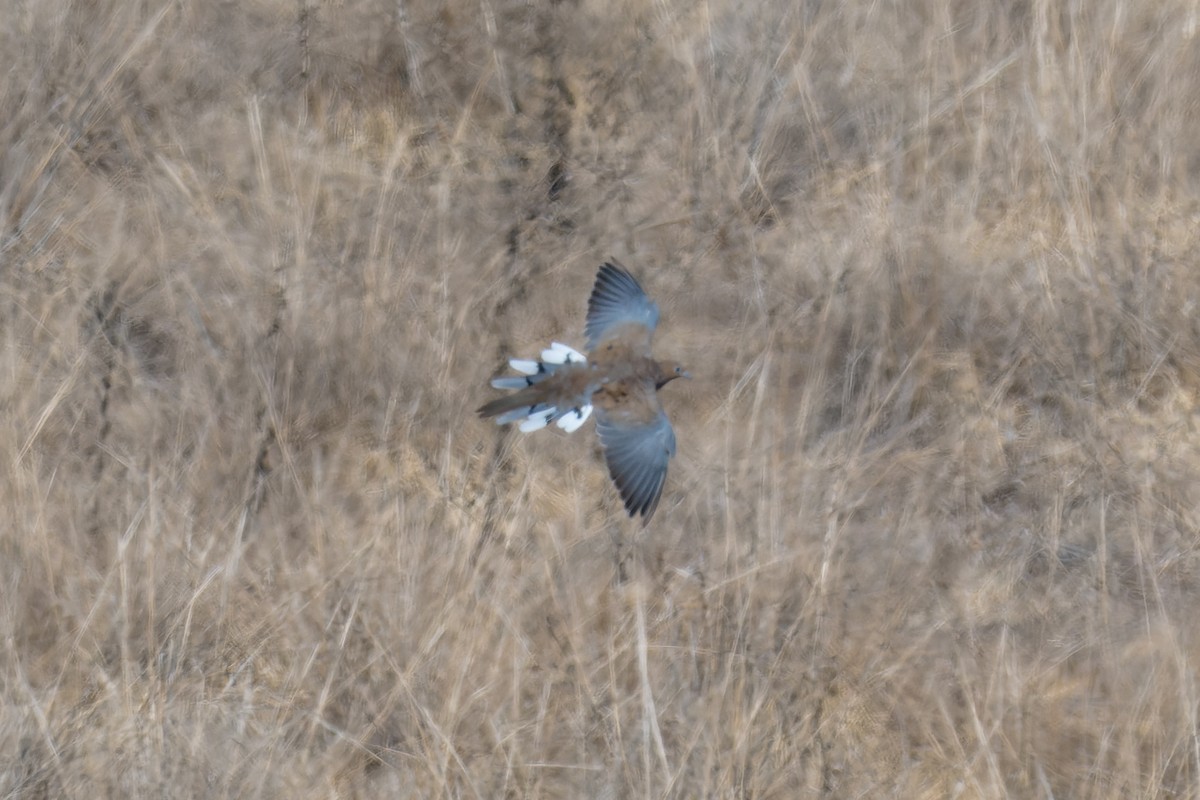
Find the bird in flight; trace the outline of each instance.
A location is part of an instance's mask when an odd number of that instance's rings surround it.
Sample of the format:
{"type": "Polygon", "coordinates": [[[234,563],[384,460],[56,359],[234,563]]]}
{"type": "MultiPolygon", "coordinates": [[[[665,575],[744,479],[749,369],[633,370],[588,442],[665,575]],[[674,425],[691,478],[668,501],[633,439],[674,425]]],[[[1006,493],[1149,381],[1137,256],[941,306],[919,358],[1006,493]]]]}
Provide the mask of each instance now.
{"type": "Polygon", "coordinates": [[[669,461],[676,451],[675,435],[656,393],[673,379],[690,376],[678,362],[655,360],[651,353],[651,340],[659,318],[659,309],[625,267],[614,260],[600,266],[589,301],[585,328],[588,356],[558,341],[542,352],[540,360],[511,359],[508,364],[521,375],[495,378],[491,383],[494,388],[518,390],[483,405],[477,412],[484,418],[495,417],[499,425],[521,420],[520,431],[530,432],[554,423],[569,433],[578,429],[595,409],[597,429],[609,471],[630,517],[641,515],[645,523],[653,513],[661,496],[669,461]]]}

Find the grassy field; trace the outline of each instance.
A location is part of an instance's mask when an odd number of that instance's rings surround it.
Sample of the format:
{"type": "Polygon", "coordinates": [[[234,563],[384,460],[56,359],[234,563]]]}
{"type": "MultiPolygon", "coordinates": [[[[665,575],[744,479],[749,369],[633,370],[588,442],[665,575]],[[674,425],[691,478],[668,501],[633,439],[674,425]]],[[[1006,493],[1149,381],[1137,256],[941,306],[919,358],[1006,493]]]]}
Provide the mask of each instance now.
{"type": "Polygon", "coordinates": [[[1200,798],[1200,437],[1194,412],[1200,382],[1200,9],[1193,0],[769,2],[646,0],[536,2],[0,0],[0,453],[0,797],[525,798],[1200,798]],[[684,361],[696,378],[663,389],[680,444],[657,515],[645,529],[625,518],[591,429],[526,436],[475,418],[507,356],[535,354],[553,338],[582,345],[583,312],[597,265],[611,256],[627,263],[663,309],[657,352],[684,361]]]}

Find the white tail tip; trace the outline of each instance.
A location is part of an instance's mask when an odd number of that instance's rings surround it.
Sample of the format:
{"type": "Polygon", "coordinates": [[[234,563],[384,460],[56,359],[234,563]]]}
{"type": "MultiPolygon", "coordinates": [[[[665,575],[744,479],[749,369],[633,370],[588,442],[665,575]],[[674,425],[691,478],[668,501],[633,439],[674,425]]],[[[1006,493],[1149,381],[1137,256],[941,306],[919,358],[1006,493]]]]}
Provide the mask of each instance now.
{"type": "Polygon", "coordinates": [[[552,342],[550,347],[542,351],[541,356],[543,361],[552,364],[563,364],[586,363],[586,357],[572,348],[560,342],[552,342]]]}
{"type": "Polygon", "coordinates": [[[555,409],[550,408],[543,411],[538,412],[530,416],[519,424],[519,430],[525,433],[536,431],[546,427],[551,416],[553,416],[555,409]]]}
{"type": "Polygon", "coordinates": [[[558,419],[556,425],[566,432],[572,433],[582,426],[589,417],[592,411],[592,405],[586,405],[579,409],[573,409],[558,419]]]}
{"type": "Polygon", "coordinates": [[[510,359],[509,363],[512,369],[526,375],[533,375],[538,373],[540,368],[538,362],[533,360],[519,359],[510,359]]]}

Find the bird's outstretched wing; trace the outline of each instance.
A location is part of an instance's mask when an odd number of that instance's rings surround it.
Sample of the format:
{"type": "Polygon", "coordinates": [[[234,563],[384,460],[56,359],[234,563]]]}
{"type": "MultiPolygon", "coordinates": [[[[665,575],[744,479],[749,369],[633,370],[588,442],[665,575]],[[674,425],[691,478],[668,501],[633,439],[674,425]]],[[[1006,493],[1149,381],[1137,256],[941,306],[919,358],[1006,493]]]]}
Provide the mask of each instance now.
{"type": "Polygon", "coordinates": [[[659,318],[659,307],[650,300],[636,279],[617,261],[604,263],[598,272],[588,304],[585,332],[589,350],[596,351],[606,339],[619,338],[627,345],[639,351],[648,353],[651,339],[659,318]]]}
{"type": "Polygon", "coordinates": [[[641,515],[647,521],[655,510],[661,495],[669,461],[676,451],[676,442],[673,430],[658,401],[654,385],[647,382],[635,388],[620,404],[597,408],[597,429],[611,477],[618,489],[629,516],[641,515]]]}

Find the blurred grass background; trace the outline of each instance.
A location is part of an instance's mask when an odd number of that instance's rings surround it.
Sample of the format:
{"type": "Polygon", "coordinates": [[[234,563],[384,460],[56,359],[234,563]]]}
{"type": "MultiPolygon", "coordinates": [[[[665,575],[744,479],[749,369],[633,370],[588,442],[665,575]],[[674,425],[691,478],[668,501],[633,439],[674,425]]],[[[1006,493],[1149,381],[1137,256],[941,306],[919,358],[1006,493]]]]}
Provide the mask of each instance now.
{"type": "Polygon", "coordinates": [[[1200,205],[1200,7],[1192,0],[821,2],[378,2],[2,1],[0,47],[8,63],[0,91],[0,503],[0,792],[7,797],[1200,797],[1197,387],[1200,205]],[[591,432],[522,436],[474,418],[506,356],[534,354],[554,337],[578,345],[594,269],[611,255],[629,264],[664,310],[657,351],[684,361],[698,379],[663,391],[680,443],[658,513],[646,530],[625,520],[591,432]]]}

